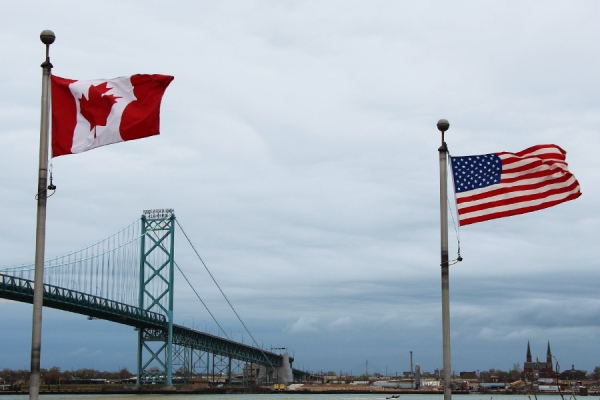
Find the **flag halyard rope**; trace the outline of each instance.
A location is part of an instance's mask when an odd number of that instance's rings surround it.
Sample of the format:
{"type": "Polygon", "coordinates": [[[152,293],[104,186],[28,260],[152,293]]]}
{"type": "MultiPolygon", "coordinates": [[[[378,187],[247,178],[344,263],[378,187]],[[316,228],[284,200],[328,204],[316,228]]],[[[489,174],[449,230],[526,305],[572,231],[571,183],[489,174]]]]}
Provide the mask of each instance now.
{"type": "MultiPolygon", "coordinates": [[[[460,253],[460,225],[457,226],[454,216],[455,212],[456,212],[458,220],[458,213],[457,209],[453,210],[448,196],[447,195],[447,200],[449,212],[451,217],[454,229],[456,234],[457,244],[457,257],[455,260],[449,261],[448,265],[452,265],[462,261],[463,259],[460,253]]],[[[447,161],[449,168],[446,169],[446,174],[448,178],[448,171],[452,171],[451,158],[450,153],[448,149],[448,159],[447,161]]],[[[451,179],[453,186],[454,190],[454,179],[452,175],[451,179]]],[[[455,192],[455,190],[452,191],[455,192]]]]}

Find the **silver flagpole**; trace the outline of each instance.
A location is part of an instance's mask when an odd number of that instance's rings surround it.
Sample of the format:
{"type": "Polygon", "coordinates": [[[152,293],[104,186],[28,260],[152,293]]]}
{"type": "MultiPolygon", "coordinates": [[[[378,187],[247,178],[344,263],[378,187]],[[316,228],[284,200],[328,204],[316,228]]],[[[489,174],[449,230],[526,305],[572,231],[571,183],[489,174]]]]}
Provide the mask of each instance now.
{"type": "Polygon", "coordinates": [[[441,240],[441,275],[442,299],[443,360],[444,386],[444,400],[450,400],[452,387],[451,376],[450,328],[449,286],[448,228],[447,199],[447,155],[448,151],[447,146],[444,140],[444,134],[449,128],[449,122],[445,119],[440,119],[437,124],[437,128],[442,132],[442,144],[439,149],[440,177],[440,218],[441,240]]]}
{"type": "Polygon", "coordinates": [[[38,400],[39,396],[40,374],[41,340],[43,295],[43,287],[44,269],[46,218],[48,151],[49,109],[50,102],[49,97],[50,76],[52,67],[49,56],[49,46],[56,40],[53,32],[45,29],[40,35],[40,39],[46,46],[46,59],[41,66],[43,70],[42,83],[41,110],[40,143],[37,201],[37,215],[35,261],[34,290],[32,328],[31,367],[30,373],[29,400],[38,400]]]}

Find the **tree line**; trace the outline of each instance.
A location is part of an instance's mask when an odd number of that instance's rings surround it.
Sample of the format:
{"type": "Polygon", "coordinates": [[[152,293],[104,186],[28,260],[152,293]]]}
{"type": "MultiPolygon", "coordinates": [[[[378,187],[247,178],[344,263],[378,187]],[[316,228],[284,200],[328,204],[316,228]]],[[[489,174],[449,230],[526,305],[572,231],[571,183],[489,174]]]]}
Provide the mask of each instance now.
{"type": "MultiPolygon", "coordinates": [[[[49,369],[42,368],[40,371],[42,384],[56,385],[62,382],[68,382],[80,380],[100,379],[113,380],[118,380],[130,378],[134,375],[126,368],[122,368],[118,371],[114,372],[106,371],[101,371],[83,368],[84,369],[61,371],[60,367],[55,366],[49,369]]],[[[28,382],[30,378],[30,371],[22,369],[16,370],[6,368],[0,371],[0,384],[10,385],[21,384],[28,382]]]]}
{"type": "MultiPolygon", "coordinates": [[[[93,369],[82,369],[61,371],[60,367],[55,366],[49,369],[40,369],[42,384],[56,385],[57,384],[81,380],[83,381],[94,379],[119,380],[128,379],[135,375],[126,368],[122,368],[118,371],[100,371],[93,369]]],[[[495,369],[479,372],[479,380],[483,382],[490,382],[493,376],[501,382],[510,382],[525,378],[524,374],[519,365],[516,363],[510,371],[506,371],[495,369]]],[[[16,370],[6,368],[0,371],[0,384],[10,385],[19,384],[23,384],[29,381],[31,371],[22,369],[16,370]]],[[[565,379],[590,380],[600,380],[600,366],[596,366],[592,372],[577,370],[572,371],[568,370],[561,373],[561,377],[565,379]]],[[[425,373],[421,376],[426,377],[431,375],[430,373],[425,373]]],[[[380,375],[375,373],[373,376],[380,375]]]]}

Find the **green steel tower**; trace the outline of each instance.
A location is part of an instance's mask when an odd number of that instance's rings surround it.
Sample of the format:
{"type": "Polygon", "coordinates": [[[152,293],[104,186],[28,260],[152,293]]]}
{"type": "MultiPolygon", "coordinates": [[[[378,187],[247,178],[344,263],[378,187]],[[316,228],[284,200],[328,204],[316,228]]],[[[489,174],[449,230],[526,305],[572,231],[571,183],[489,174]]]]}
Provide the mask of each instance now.
{"type": "Polygon", "coordinates": [[[168,323],[168,331],[157,329],[139,328],[138,335],[138,342],[137,385],[148,382],[164,382],[167,387],[172,386],[173,344],[174,244],[175,215],[173,209],[157,209],[153,210],[144,210],[141,220],[141,236],[139,286],[139,308],[145,311],[151,311],[166,315],[168,323]]]}

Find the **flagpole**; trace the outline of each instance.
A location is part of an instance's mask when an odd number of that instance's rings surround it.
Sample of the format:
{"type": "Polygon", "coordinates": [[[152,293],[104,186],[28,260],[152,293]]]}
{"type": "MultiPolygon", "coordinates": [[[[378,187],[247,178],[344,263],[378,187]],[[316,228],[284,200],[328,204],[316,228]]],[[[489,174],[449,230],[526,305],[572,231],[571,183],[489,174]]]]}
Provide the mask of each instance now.
{"type": "Polygon", "coordinates": [[[49,47],[55,40],[55,34],[49,30],[44,30],[40,35],[40,39],[46,46],[46,59],[41,65],[43,70],[42,81],[41,112],[40,139],[37,203],[36,245],[35,254],[34,293],[33,306],[31,360],[29,395],[29,400],[39,400],[41,339],[43,296],[46,217],[48,153],[49,109],[50,102],[49,95],[50,76],[52,67],[49,56],[49,47]]]}
{"type": "Polygon", "coordinates": [[[449,122],[445,119],[440,119],[437,124],[437,128],[442,134],[442,144],[439,149],[440,177],[440,221],[441,243],[441,275],[442,297],[442,316],[443,350],[444,393],[444,400],[450,400],[452,387],[451,376],[450,330],[449,284],[448,230],[447,197],[447,157],[448,151],[447,146],[444,140],[444,134],[449,128],[449,122]]]}

